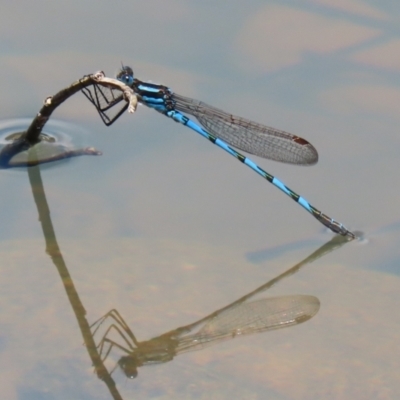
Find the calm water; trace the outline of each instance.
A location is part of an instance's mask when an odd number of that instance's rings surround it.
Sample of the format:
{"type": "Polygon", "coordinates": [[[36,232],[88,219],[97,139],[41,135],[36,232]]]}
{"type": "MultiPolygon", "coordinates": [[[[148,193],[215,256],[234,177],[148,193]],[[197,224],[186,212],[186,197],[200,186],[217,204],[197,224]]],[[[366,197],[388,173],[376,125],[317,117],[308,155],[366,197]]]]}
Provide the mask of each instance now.
{"type": "Polygon", "coordinates": [[[292,0],[283,5],[270,1],[234,1],[226,5],[193,1],[144,2],[132,1],[119,7],[99,0],[94,9],[74,1],[63,4],[1,2],[0,130],[11,118],[34,118],[44,99],[84,75],[101,69],[112,77],[122,61],[132,66],[138,78],[169,85],[178,93],[197,98],[234,113],[303,136],[317,147],[321,160],[311,168],[294,167],[259,159],[259,164],[324,212],[344,223],[348,228],[363,233],[360,240],[342,244],[296,204],[237,161],[187,129],[142,106],[107,129],[83,95],[77,94],[57,110],[53,117],[75,146],[94,146],[103,152],[102,156],[76,158],[44,168],[0,171],[1,196],[0,265],[0,398],[8,399],[288,399],[391,399],[400,397],[399,369],[400,229],[398,170],[400,84],[398,79],[400,42],[399,13],[386,0],[379,3],[348,1],[340,7],[335,1],[309,0],[300,7],[292,0]],[[232,335],[200,350],[185,352],[170,341],[178,336],[177,328],[190,325],[266,284],[264,290],[250,299],[250,308],[239,303],[233,311],[239,322],[256,314],[266,318],[273,296],[291,296],[314,317],[296,326],[248,335],[236,329],[233,316],[225,311],[192,332],[216,330],[231,325],[232,335]],[[151,353],[160,362],[138,368],[136,378],[130,380],[116,364],[131,344],[133,335],[142,358],[151,353]],[[115,318],[107,318],[93,337],[89,326],[113,308],[115,318]],[[105,337],[102,356],[115,341],[102,370],[95,347],[105,337]],[[51,218],[43,207],[47,201],[51,218]],[[279,277],[273,288],[268,282],[279,277]]]}

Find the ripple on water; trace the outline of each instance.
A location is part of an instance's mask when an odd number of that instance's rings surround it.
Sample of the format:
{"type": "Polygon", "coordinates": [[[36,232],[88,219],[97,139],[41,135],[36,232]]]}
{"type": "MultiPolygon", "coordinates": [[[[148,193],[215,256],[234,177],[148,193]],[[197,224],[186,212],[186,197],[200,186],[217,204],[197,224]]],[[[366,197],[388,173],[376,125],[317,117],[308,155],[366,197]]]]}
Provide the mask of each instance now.
{"type": "Polygon", "coordinates": [[[19,139],[33,121],[27,118],[0,120],[0,157],[2,168],[26,167],[28,165],[33,165],[45,163],[49,166],[57,165],[63,162],[68,161],[73,157],[84,155],[101,155],[101,152],[92,147],[85,147],[87,139],[87,133],[81,128],[69,123],[55,120],[49,120],[46,124],[40,136],[41,141],[33,146],[22,150],[15,154],[7,155],[6,151],[12,143],[19,139]]]}

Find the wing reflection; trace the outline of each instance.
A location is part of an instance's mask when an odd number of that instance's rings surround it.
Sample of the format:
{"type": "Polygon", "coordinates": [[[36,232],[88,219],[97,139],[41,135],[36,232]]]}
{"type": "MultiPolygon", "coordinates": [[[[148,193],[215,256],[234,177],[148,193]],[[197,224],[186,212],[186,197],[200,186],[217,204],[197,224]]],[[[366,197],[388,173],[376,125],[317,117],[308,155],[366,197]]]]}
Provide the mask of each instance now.
{"type": "Polygon", "coordinates": [[[310,319],[319,311],[320,302],[316,297],[307,295],[293,295],[261,299],[250,302],[235,302],[194,323],[181,327],[149,340],[140,342],[136,340],[135,336],[117,310],[113,309],[106,314],[92,325],[94,335],[107,319],[113,320],[106,330],[99,343],[99,351],[105,361],[114,346],[127,354],[119,359],[118,364],[128,378],[133,378],[137,376],[137,368],[146,365],[165,363],[172,360],[175,356],[185,352],[199,350],[222,341],[246,335],[260,333],[271,330],[297,325],[310,319]],[[109,338],[109,333],[116,332],[123,341],[122,345],[109,338]]]}

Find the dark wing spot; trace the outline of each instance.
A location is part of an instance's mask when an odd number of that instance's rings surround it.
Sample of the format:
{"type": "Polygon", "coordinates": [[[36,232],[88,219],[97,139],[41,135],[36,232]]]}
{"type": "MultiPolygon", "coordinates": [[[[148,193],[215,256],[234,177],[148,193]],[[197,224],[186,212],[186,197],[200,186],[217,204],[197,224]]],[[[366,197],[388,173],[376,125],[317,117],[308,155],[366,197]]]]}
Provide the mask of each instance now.
{"type": "Polygon", "coordinates": [[[300,137],[296,136],[293,139],[293,141],[301,145],[309,145],[310,143],[306,140],[300,137]]]}

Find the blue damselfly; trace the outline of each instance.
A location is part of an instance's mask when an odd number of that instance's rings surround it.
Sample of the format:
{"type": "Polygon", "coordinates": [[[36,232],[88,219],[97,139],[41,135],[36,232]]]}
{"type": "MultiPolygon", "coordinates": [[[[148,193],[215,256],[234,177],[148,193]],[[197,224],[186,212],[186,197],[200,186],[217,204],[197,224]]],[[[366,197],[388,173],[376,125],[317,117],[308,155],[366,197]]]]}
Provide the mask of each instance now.
{"type": "MultiPolygon", "coordinates": [[[[139,102],[190,128],[227,152],[249,167],[293,199],[324,225],[336,233],[354,239],[355,235],[343,225],[320,211],[299,195],[289,188],[278,179],[261,168],[249,158],[236,151],[233,147],[264,158],[297,165],[312,165],[318,161],[318,154],[315,148],[306,140],[293,134],[259,124],[227,113],[200,101],[179,95],[166,86],[143,82],[134,77],[133,70],[127,66],[123,66],[116,78],[132,89],[137,97],[139,102]],[[199,122],[201,126],[189,118],[185,114],[193,115],[199,122]]],[[[128,103],[124,102],[125,96],[116,88],[100,87],[95,84],[93,88],[87,87],[82,90],[85,95],[96,107],[104,123],[108,126],[117,120],[128,107],[128,103]]]]}

